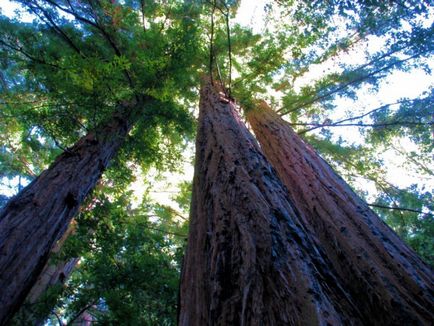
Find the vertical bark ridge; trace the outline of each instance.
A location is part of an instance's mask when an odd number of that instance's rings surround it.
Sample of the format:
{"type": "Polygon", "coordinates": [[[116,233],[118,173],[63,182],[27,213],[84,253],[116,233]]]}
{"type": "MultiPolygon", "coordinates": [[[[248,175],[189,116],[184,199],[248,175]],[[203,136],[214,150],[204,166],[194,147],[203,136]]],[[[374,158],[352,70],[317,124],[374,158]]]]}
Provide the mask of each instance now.
{"type": "Polygon", "coordinates": [[[73,217],[78,211],[80,205],[96,184],[102,173],[116,153],[131,127],[131,112],[136,104],[124,103],[111,120],[96,133],[92,132],[82,138],[72,147],[59,156],[52,165],[16,196],[10,200],[0,213],[0,325],[5,324],[12,316],[16,312],[47,262],[49,254],[56,241],[62,237],[73,217]]]}
{"type": "Polygon", "coordinates": [[[427,265],[369,208],[317,153],[294,132],[287,122],[280,118],[265,102],[261,102],[256,109],[248,112],[247,117],[266,156],[287,188],[288,192],[296,207],[301,212],[303,224],[316,236],[333,267],[344,281],[343,285],[360,308],[371,325],[427,325],[433,322],[434,301],[432,269],[427,265]]]}
{"type": "Polygon", "coordinates": [[[300,216],[289,200],[286,190],[261,152],[256,142],[239,118],[234,104],[224,99],[210,84],[202,85],[201,93],[199,122],[196,146],[196,158],[188,245],[181,278],[179,325],[339,325],[362,324],[361,314],[347,295],[314,242],[299,221],[300,216]]]}

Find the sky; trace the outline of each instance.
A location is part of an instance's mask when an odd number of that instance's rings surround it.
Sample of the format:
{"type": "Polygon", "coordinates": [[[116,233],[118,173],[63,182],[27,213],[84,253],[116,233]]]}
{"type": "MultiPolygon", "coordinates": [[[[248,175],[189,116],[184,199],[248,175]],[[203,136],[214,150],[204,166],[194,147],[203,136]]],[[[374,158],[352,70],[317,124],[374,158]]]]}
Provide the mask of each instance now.
{"type": "MultiPolygon", "coordinates": [[[[418,96],[425,90],[434,86],[433,78],[425,73],[421,68],[408,73],[400,72],[393,73],[384,80],[380,86],[379,96],[372,96],[365,87],[358,92],[358,101],[342,98],[337,100],[337,108],[333,120],[344,118],[349,111],[356,111],[365,112],[370,109],[378,107],[385,103],[391,103],[403,97],[413,98],[418,96]]],[[[187,152],[182,173],[164,173],[158,177],[157,171],[152,171],[153,189],[150,194],[153,199],[161,203],[172,205],[171,197],[176,191],[176,186],[179,182],[192,179],[194,172],[189,160],[193,153],[192,146],[187,152]]],[[[412,184],[416,183],[429,189],[434,189],[434,179],[421,179],[400,166],[405,162],[398,156],[389,148],[385,148],[382,157],[387,167],[387,177],[396,185],[400,187],[407,187],[412,184]]],[[[264,7],[270,0],[243,0],[235,18],[230,24],[236,23],[250,28],[257,33],[261,32],[265,27],[265,14],[264,7]]],[[[338,62],[330,61],[323,65],[312,66],[310,70],[299,83],[298,87],[317,78],[327,70],[337,69],[338,62]]],[[[361,142],[362,138],[356,127],[339,127],[332,130],[336,137],[341,137],[351,143],[361,142]]],[[[10,16],[14,15],[14,10],[19,9],[18,5],[7,0],[0,0],[0,7],[3,14],[10,16]]],[[[358,53],[353,51],[350,55],[340,57],[339,62],[354,62],[363,58],[363,47],[358,53]]],[[[139,175],[138,180],[131,186],[135,190],[138,203],[144,191],[139,175]]],[[[379,47],[382,43],[380,38],[371,38],[368,43],[360,45],[364,47],[368,46],[371,49],[379,47]]],[[[9,188],[0,185],[0,192],[12,194],[18,183],[17,179],[12,181],[9,188]]],[[[365,181],[359,179],[359,187],[375,194],[375,187],[365,181]]],[[[411,149],[415,145],[406,140],[398,144],[405,149],[411,149]]],[[[25,21],[31,21],[32,17],[24,13],[20,18],[25,21]]],[[[434,63],[432,59],[429,66],[434,70],[434,63]]]]}

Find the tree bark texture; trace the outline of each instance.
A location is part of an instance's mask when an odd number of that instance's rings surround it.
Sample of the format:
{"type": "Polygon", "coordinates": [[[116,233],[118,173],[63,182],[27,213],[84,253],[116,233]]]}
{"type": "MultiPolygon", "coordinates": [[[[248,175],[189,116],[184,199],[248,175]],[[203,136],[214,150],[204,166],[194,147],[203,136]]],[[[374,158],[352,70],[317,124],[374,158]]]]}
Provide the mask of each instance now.
{"type": "MultiPolygon", "coordinates": [[[[24,303],[14,316],[15,324],[23,324],[37,326],[43,325],[47,315],[40,315],[35,312],[34,306],[40,304],[41,299],[48,290],[54,286],[63,285],[67,280],[80,259],[78,258],[72,258],[66,261],[60,261],[55,263],[49,259],[27,296],[24,303]]],[[[69,225],[66,232],[62,236],[56,243],[50,252],[50,256],[59,252],[67,238],[73,233],[74,233],[76,224],[74,220],[69,225]]],[[[51,311],[54,306],[48,306],[50,302],[45,302],[47,311],[51,311]]]]}
{"type": "Polygon", "coordinates": [[[102,173],[116,153],[131,127],[131,113],[137,104],[124,103],[114,115],[113,119],[95,132],[91,132],[82,138],[72,147],[60,155],[51,166],[16,196],[10,200],[0,213],[0,325],[5,324],[17,310],[34,284],[47,262],[50,251],[65,232],[72,218],[78,211],[80,205],[96,184],[102,173]]]}
{"type": "Polygon", "coordinates": [[[291,199],[302,216],[303,225],[316,237],[329,260],[343,281],[343,286],[363,314],[367,325],[432,325],[434,319],[433,270],[421,260],[368,206],[320,156],[293,131],[289,124],[279,117],[266,103],[262,101],[257,109],[247,112],[247,118],[267,158],[276,170],[280,178],[286,186],[291,199]]]}
{"type": "MultiPolygon", "coordinates": [[[[67,261],[60,261],[54,264],[49,260],[44,267],[37,280],[29,292],[25,300],[31,304],[36,303],[45,291],[51,286],[59,284],[63,284],[68,277],[72,272],[79,260],[79,258],[72,258],[67,261]]],[[[74,220],[68,225],[68,227],[66,231],[53,247],[49,255],[55,254],[59,252],[64,243],[71,234],[74,233],[76,224],[74,220]]]]}
{"type": "Polygon", "coordinates": [[[300,222],[300,215],[289,200],[287,191],[261,152],[255,140],[246,128],[236,111],[235,105],[222,97],[211,85],[205,84],[201,90],[199,123],[196,147],[196,160],[188,244],[181,277],[179,326],[228,325],[338,325],[363,324],[362,314],[340,285],[342,281],[335,274],[311,237],[300,222]]]}

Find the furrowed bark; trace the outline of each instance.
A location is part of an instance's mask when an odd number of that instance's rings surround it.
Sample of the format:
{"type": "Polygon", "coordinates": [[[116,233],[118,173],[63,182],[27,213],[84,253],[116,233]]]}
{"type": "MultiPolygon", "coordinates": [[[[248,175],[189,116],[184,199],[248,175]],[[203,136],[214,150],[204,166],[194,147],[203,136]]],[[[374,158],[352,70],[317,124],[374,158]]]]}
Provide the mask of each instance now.
{"type": "Polygon", "coordinates": [[[210,325],[338,325],[363,324],[360,313],[340,284],[341,280],[337,278],[313,240],[299,221],[299,214],[290,201],[286,190],[261,152],[256,142],[238,116],[234,104],[223,98],[207,83],[201,90],[199,125],[196,147],[196,160],[188,244],[181,277],[179,326],[210,325]]]}
{"type": "MultiPolygon", "coordinates": [[[[79,260],[79,258],[72,258],[67,261],[60,261],[54,264],[50,261],[47,262],[36,282],[31,289],[26,299],[26,301],[32,304],[36,303],[43,294],[49,287],[54,285],[63,284],[72,272],[79,260]]],[[[75,230],[75,221],[72,221],[69,225],[66,232],[62,236],[60,240],[56,243],[50,253],[50,255],[58,253],[66,240],[75,230]]]]}
{"type": "MultiPolygon", "coordinates": [[[[23,324],[36,326],[43,325],[47,315],[38,313],[38,309],[33,308],[36,306],[38,307],[42,304],[41,299],[48,290],[55,286],[63,285],[69,277],[72,272],[79,261],[79,258],[72,258],[66,261],[60,261],[55,263],[49,259],[27,296],[24,303],[16,313],[10,324],[25,325],[23,324]]],[[[73,233],[74,233],[76,224],[74,220],[69,225],[67,230],[63,235],[60,240],[58,240],[50,252],[50,256],[59,252],[67,238],[73,233]]],[[[54,306],[50,306],[51,302],[43,301],[46,306],[45,312],[51,311],[54,306]]]]}
{"type": "Polygon", "coordinates": [[[139,104],[135,103],[124,103],[115,114],[111,121],[96,132],[92,132],[82,138],[72,147],[59,156],[52,165],[15,197],[10,200],[0,213],[0,326],[6,323],[20,306],[47,262],[49,254],[56,241],[62,237],[73,217],[78,211],[80,205],[96,184],[104,170],[117,152],[132,125],[132,113],[139,104]]]}
{"type": "Polygon", "coordinates": [[[431,268],[426,264],[368,207],[320,156],[293,131],[289,124],[279,117],[266,103],[262,101],[255,110],[247,112],[247,118],[267,158],[276,170],[280,178],[286,186],[291,199],[302,216],[304,225],[316,236],[333,267],[344,281],[343,285],[356,305],[361,309],[368,325],[430,325],[434,320],[433,272],[431,268]]]}

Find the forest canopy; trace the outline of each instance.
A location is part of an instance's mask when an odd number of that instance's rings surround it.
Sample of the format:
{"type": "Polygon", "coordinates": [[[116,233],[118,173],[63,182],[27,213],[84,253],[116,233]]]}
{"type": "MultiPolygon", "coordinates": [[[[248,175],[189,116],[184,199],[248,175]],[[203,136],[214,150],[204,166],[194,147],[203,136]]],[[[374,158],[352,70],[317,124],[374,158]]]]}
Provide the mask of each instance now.
{"type": "Polygon", "coordinates": [[[32,321],[71,325],[87,313],[92,320],[107,324],[175,325],[180,271],[188,233],[193,157],[201,77],[208,74],[221,87],[225,97],[235,101],[242,114],[254,108],[259,100],[264,100],[343,177],[377,214],[429,264],[434,265],[434,170],[433,161],[434,131],[433,120],[434,104],[432,79],[433,59],[433,6],[427,1],[406,0],[392,1],[261,1],[254,5],[248,1],[168,1],[18,0],[13,2],[18,10],[14,15],[3,6],[0,18],[0,201],[2,206],[52,164],[59,155],[67,155],[82,138],[91,133],[98,140],[108,138],[102,130],[114,120],[125,118],[128,128],[116,153],[75,216],[68,235],[58,250],[52,252],[49,265],[63,267],[72,260],[75,267],[70,274],[52,284],[33,300],[29,297],[14,318],[16,324],[32,321]]]}

